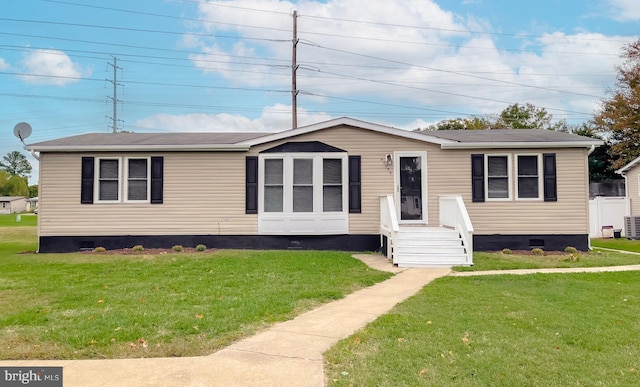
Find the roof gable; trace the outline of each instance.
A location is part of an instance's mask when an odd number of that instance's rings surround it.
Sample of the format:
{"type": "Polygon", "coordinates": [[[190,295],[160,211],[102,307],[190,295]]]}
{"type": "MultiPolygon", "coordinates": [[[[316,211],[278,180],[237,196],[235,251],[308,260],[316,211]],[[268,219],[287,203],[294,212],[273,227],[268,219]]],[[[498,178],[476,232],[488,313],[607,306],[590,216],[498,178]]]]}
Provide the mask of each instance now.
{"type": "Polygon", "coordinates": [[[638,157],[632,161],[621,168],[615,171],[615,172],[619,174],[623,174],[635,166],[639,163],[640,163],[640,157],[638,157]]]}

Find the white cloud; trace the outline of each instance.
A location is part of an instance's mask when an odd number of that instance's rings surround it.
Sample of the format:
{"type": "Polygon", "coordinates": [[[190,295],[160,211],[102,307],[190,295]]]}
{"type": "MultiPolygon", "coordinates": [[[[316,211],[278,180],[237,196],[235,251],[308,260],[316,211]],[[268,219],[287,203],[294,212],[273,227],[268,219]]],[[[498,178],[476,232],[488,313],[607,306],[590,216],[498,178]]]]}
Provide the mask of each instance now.
{"type": "Polygon", "coordinates": [[[30,74],[21,76],[23,80],[29,83],[39,85],[43,85],[64,86],[70,83],[80,82],[78,78],[88,73],[78,64],[73,62],[70,57],[63,52],[58,50],[48,49],[39,49],[31,51],[22,59],[21,64],[25,73],[30,74]]]}
{"type": "Polygon", "coordinates": [[[640,20],[640,2],[636,0],[608,0],[611,6],[614,19],[621,21],[636,21],[640,20]]]}
{"type": "Polygon", "coordinates": [[[5,70],[10,68],[9,62],[8,64],[3,58],[0,58],[0,70],[5,70]]]}
{"type": "MultiPolygon", "coordinates": [[[[520,38],[481,33],[499,31],[500,27],[473,14],[459,15],[443,9],[433,0],[389,1],[372,4],[367,0],[302,0],[296,3],[277,0],[211,0],[199,3],[200,19],[212,22],[200,24],[200,30],[216,35],[232,35],[242,38],[242,43],[220,37],[207,40],[190,35],[184,42],[200,47],[204,54],[192,56],[194,64],[208,74],[219,76],[239,85],[287,90],[290,86],[291,29],[292,19],[288,14],[294,9],[299,9],[298,30],[298,87],[304,100],[322,108],[322,103],[336,103],[336,99],[319,97],[344,97],[359,100],[374,100],[381,95],[389,103],[450,112],[451,117],[496,113],[512,103],[532,103],[545,108],[557,118],[580,121],[586,120],[615,78],[615,66],[619,61],[620,46],[630,37],[612,37],[586,32],[568,34],[551,32],[541,37],[526,35],[520,38]]],[[[609,0],[632,16],[640,7],[640,2],[629,0],[609,0]]]]}
{"type": "MultiPolygon", "coordinates": [[[[216,114],[205,114],[201,113],[176,115],[164,114],[157,114],[138,121],[133,126],[147,131],[151,130],[173,132],[273,132],[285,130],[291,128],[291,106],[277,104],[264,108],[260,117],[254,119],[250,119],[244,116],[224,113],[216,114]]],[[[331,116],[323,113],[310,113],[303,109],[298,109],[298,126],[302,126],[331,119],[331,116]]]]}

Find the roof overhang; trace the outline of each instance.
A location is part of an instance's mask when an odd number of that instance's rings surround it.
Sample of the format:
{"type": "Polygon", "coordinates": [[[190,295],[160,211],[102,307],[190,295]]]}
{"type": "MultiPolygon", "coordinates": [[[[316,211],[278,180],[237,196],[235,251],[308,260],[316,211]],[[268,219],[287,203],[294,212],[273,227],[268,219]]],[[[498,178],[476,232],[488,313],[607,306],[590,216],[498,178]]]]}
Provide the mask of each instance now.
{"type": "Polygon", "coordinates": [[[441,149],[508,149],[519,148],[523,149],[544,148],[593,148],[591,147],[602,145],[603,141],[583,141],[549,142],[544,142],[475,142],[463,143],[457,142],[441,144],[441,149]]]}
{"type": "Polygon", "coordinates": [[[621,168],[615,171],[617,173],[622,175],[626,173],[626,172],[637,164],[640,163],[640,157],[638,157],[632,161],[621,168]]]}
{"type": "Polygon", "coordinates": [[[92,145],[60,146],[35,146],[27,145],[23,148],[29,151],[44,152],[101,152],[134,151],[138,152],[151,151],[171,151],[169,152],[183,151],[248,151],[251,146],[241,143],[239,144],[201,144],[179,145],[141,145],[137,144],[129,145],[92,145]]]}

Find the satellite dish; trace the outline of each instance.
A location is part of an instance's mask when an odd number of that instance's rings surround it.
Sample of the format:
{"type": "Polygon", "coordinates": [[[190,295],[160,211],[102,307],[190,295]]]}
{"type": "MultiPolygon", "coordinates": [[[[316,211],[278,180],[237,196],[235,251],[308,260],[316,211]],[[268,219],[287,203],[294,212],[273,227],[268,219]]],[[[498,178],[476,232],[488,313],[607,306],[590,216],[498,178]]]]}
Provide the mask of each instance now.
{"type": "Polygon", "coordinates": [[[31,135],[32,131],[32,127],[28,123],[24,122],[21,122],[14,126],[14,135],[20,139],[22,141],[23,141],[31,135]]]}

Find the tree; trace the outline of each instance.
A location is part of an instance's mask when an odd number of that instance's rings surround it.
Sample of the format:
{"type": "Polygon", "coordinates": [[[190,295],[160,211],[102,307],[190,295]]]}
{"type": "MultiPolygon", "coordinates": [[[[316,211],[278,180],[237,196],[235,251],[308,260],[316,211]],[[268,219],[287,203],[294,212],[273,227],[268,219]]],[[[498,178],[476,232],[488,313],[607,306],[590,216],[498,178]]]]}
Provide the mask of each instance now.
{"type": "Polygon", "coordinates": [[[547,112],[545,108],[539,108],[532,104],[528,103],[524,105],[520,105],[517,103],[506,107],[500,114],[495,124],[495,128],[528,129],[538,129],[559,130],[566,129],[567,125],[564,119],[553,123],[553,116],[547,112]]]}
{"type": "Polygon", "coordinates": [[[13,151],[5,155],[0,163],[0,169],[3,169],[11,175],[14,176],[25,177],[23,178],[29,177],[32,170],[32,168],[29,162],[25,156],[21,153],[17,151],[13,151]]]}
{"type": "Polygon", "coordinates": [[[565,120],[553,121],[553,116],[547,112],[545,108],[539,108],[532,104],[528,103],[524,105],[520,105],[517,103],[507,107],[494,119],[475,116],[471,116],[464,118],[456,118],[443,120],[429,126],[424,129],[416,129],[416,131],[425,130],[458,130],[462,129],[471,130],[502,129],[523,129],[528,128],[543,129],[563,131],[569,131],[569,126],[565,120]]]}
{"type": "Polygon", "coordinates": [[[611,145],[609,153],[612,159],[613,168],[618,169],[631,161],[640,155],[640,40],[639,40],[624,47],[621,56],[623,64],[616,67],[617,73],[615,88],[610,98],[602,101],[598,112],[593,119],[593,123],[597,130],[607,138],[611,145]],[[613,159],[616,155],[618,159],[613,159]]]}
{"type": "Polygon", "coordinates": [[[17,175],[10,175],[6,170],[0,170],[0,196],[23,196],[28,197],[29,195],[28,181],[26,177],[21,177],[17,175]]]}
{"type": "Polygon", "coordinates": [[[426,130],[460,130],[491,129],[491,121],[485,118],[474,116],[469,116],[471,117],[449,119],[440,121],[427,127],[426,130]]]}

